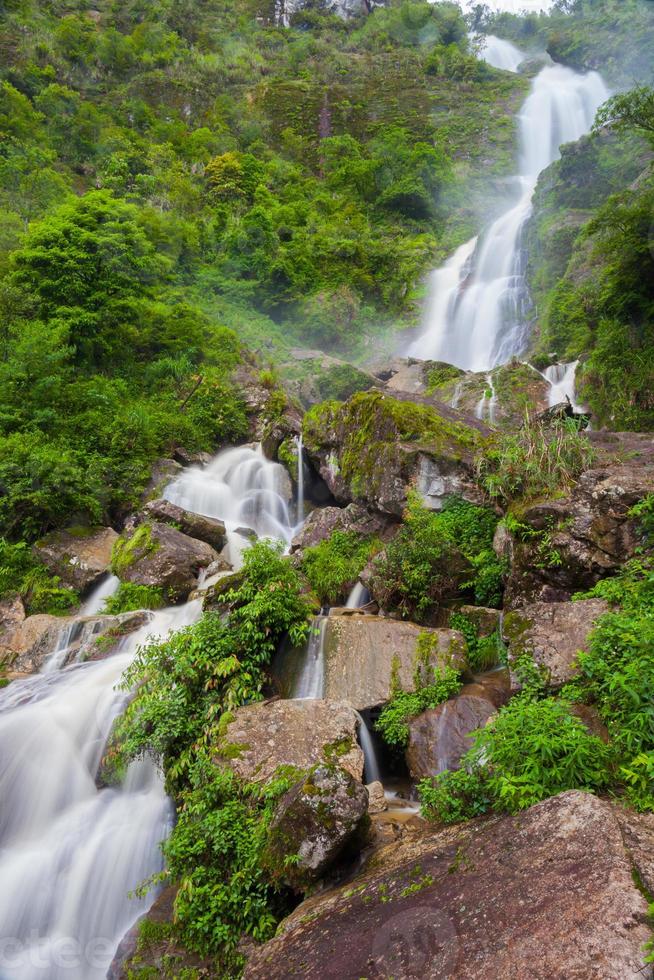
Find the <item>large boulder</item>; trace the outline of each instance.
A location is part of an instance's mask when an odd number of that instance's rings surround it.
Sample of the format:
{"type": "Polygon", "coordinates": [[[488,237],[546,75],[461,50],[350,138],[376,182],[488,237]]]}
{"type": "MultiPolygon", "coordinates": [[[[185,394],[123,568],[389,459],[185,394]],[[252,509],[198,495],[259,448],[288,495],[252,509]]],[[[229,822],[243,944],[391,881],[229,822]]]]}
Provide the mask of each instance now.
{"type": "Polygon", "coordinates": [[[48,569],[51,573],[59,577],[63,585],[68,586],[80,592],[86,591],[98,581],[107,571],[110,565],[113,546],[119,535],[111,527],[83,527],[79,526],[52,532],[34,545],[34,551],[37,557],[48,569]]]}
{"type": "Polygon", "coordinates": [[[528,655],[538,667],[543,668],[547,682],[551,687],[559,688],[574,677],[577,652],[587,649],[588,637],[598,618],[609,610],[608,604],[602,599],[587,599],[574,602],[539,602],[520,607],[506,614],[503,621],[503,636],[508,645],[509,662],[513,664],[518,657],[528,655]]]}
{"type": "Polygon", "coordinates": [[[358,716],[351,706],[342,702],[323,700],[296,700],[292,699],[255,703],[237,709],[216,749],[216,761],[231,768],[237,775],[248,781],[264,782],[270,779],[280,766],[290,766],[306,771],[318,764],[335,762],[360,783],[363,777],[364,757],[357,741],[358,716]]]}
{"type": "Polygon", "coordinates": [[[173,459],[161,458],[154,461],[151,467],[149,480],[141,495],[141,503],[144,504],[151,500],[159,499],[166,487],[178,477],[182,471],[183,467],[181,463],[173,459]]]}
{"type": "Polygon", "coordinates": [[[297,891],[304,891],[326,873],[344,853],[349,846],[361,846],[368,821],[367,815],[369,799],[367,789],[340,766],[322,764],[315,767],[289,790],[278,803],[269,828],[263,862],[269,871],[297,891]]]}
{"type": "Polygon", "coordinates": [[[171,525],[186,535],[208,544],[218,552],[222,550],[226,542],[226,529],[223,521],[186,510],[163,498],[148,502],[139,512],[130,517],[125,526],[123,533],[132,534],[138,526],[147,521],[171,525]]]}
{"type": "Polygon", "coordinates": [[[54,664],[59,668],[76,661],[101,659],[114,652],[123,637],[139,628],[149,620],[151,613],[140,610],[112,616],[64,617],[41,614],[30,616],[20,622],[12,632],[0,638],[0,662],[5,662],[12,673],[22,674],[39,672],[49,658],[54,654],[54,664]]]}
{"type": "Polygon", "coordinates": [[[533,504],[521,510],[518,520],[523,527],[511,536],[504,529],[499,533],[496,546],[512,563],[505,594],[505,606],[510,608],[540,600],[548,602],[567,600],[575,592],[590,588],[600,579],[615,572],[635,554],[643,539],[638,519],[630,514],[631,508],[654,490],[654,444],[651,438],[625,434],[625,438],[615,436],[615,450],[632,457],[628,462],[612,459],[583,473],[574,487],[566,496],[533,504]]]}
{"type": "Polygon", "coordinates": [[[17,593],[6,597],[0,601],[0,647],[5,638],[14,633],[26,617],[25,609],[21,598],[17,593]]]}
{"type": "Polygon", "coordinates": [[[480,693],[464,693],[420,714],[409,721],[409,741],[406,752],[406,759],[411,776],[415,781],[448,770],[459,769],[462,756],[473,746],[472,733],[485,725],[496,712],[495,704],[480,693]]]}
{"type": "Polygon", "coordinates": [[[360,504],[352,503],[343,508],[330,506],[313,510],[293,539],[291,546],[292,553],[315,545],[328,538],[336,531],[352,532],[363,535],[378,535],[383,533],[389,528],[389,522],[382,515],[372,512],[360,504]]]}
{"type": "Polygon", "coordinates": [[[377,852],[362,872],[343,886],[307,899],[282,923],[275,938],[252,954],[245,971],[245,980],[359,980],[363,977],[423,978],[427,980],[486,980],[490,977],[542,980],[616,980],[652,974],[645,964],[644,945],[651,936],[647,901],[632,878],[632,865],[613,806],[589,794],[572,791],[547,800],[515,816],[502,816],[405,837],[377,852]]]}
{"type": "Polygon", "coordinates": [[[396,685],[405,690],[414,690],[416,669],[419,665],[438,667],[451,665],[461,670],[465,664],[465,640],[458,631],[446,629],[426,629],[410,623],[375,616],[357,615],[353,616],[330,616],[327,620],[324,641],[324,696],[329,699],[346,701],[358,710],[377,706],[389,700],[396,685]],[[418,645],[421,636],[429,636],[427,657],[424,662],[418,645]]]}
{"type": "Polygon", "coordinates": [[[358,501],[386,514],[400,516],[405,508],[408,491],[416,488],[429,508],[440,509],[447,498],[455,493],[477,503],[482,499],[473,479],[473,453],[483,442],[483,434],[476,425],[464,423],[456,413],[442,406],[437,409],[432,402],[417,395],[391,397],[380,389],[356,394],[346,402],[328,402],[309,410],[304,421],[304,438],[305,450],[336,499],[342,503],[358,501]]]}
{"type": "Polygon", "coordinates": [[[217,553],[209,544],[185,534],[173,527],[159,522],[146,521],[138,526],[133,533],[121,536],[114,547],[112,558],[112,571],[122,580],[163,589],[168,600],[172,602],[184,600],[197,586],[200,573],[219,557],[217,553]]]}

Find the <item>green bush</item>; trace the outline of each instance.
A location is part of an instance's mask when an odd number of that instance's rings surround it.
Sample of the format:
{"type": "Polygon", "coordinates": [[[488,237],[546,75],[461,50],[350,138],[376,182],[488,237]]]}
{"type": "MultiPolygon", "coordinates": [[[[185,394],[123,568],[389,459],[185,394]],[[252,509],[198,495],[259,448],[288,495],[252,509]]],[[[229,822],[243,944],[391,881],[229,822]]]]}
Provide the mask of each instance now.
{"type": "Polygon", "coordinates": [[[59,614],[66,614],[79,603],[79,595],[75,590],[60,585],[60,579],[50,574],[46,568],[37,561],[28,545],[23,542],[11,543],[0,536],[0,600],[13,594],[19,594],[29,615],[40,613],[59,614]]]}
{"type": "Polygon", "coordinates": [[[329,538],[304,550],[301,569],[309,581],[313,590],[323,604],[334,605],[345,600],[349,591],[355,583],[359,574],[380,546],[378,539],[363,536],[353,531],[335,531],[329,538]]]}
{"type": "Polygon", "coordinates": [[[450,615],[449,627],[460,631],[466,639],[468,666],[473,673],[480,673],[490,670],[503,660],[507,654],[499,631],[495,631],[486,636],[480,636],[477,626],[466,616],[457,612],[450,615]]]}
{"type": "Polygon", "coordinates": [[[122,613],[144,609],[153,610],[162,608],[165,604],[163,593],[161,588],[153,586],[146,586],[128,582],[121,582],[116,592],[105,600],[105,613],[112,615],[117,615],[122,613]]]}
{"type": "Polygon", "coordinates": [[[416,495],[410,499],[400,529],[375,564],[371,590],[384,608],[399,610],[403,616],[423,622],[441,606],[470,593],[479,605],[497,606],[501,599],[504,566],[491,547],[498,518],[491,511],[454,498],[438,513],[427,510],[416,495]]]}
{"type": "Polygon", "coordinates": [[[594,457],[591,444],[574,419],[567,419],[550,424],[534,421],[527,415],[523,426],[518,434],[499,434],[477,459],[477,472],[480,483],[491,498],[506,503],[516,500],[556,494],[572,485],[583,470],[589,467],[594,457]]]}

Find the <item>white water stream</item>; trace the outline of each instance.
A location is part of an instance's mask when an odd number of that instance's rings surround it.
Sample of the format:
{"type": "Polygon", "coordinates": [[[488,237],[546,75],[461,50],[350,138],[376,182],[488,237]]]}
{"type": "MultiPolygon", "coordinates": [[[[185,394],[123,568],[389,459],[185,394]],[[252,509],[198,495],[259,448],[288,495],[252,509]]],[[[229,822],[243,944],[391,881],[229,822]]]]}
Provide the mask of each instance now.
{"type": "MultiPolygon", "coordinates": [[[[485,372],[521,353],[527,341],[529,299],[525,279],[525,258],[521,242],[524,225],[531,213],[531,201],[539,174],[557,158],[561,144],[578,139],[590,129],[596,112],[609,94],[600,76],[595,72],[581,74],[563,66],[555,65],[543,68],[533,81],[531,91],[522,108],[519,118],[520,145],[519,172],[514,181],[516,190],[513,202],[480,236],[462,245],[446,263],[431,276],[425,331],[409,348],[409,356],[448,362],[469,371],[485,372]]],[[[506,42],[496,45],[497,39],[489,39],[484,56],[493,63],[516,66],[522,54],[506,42]]]]}

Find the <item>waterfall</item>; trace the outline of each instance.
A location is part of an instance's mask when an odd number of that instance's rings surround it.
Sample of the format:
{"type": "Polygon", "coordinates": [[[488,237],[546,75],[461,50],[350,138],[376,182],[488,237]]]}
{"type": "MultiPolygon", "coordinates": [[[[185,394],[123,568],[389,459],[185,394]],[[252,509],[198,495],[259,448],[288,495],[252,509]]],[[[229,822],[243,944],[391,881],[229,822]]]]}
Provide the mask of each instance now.
{"type": "Polygon", "coordinates": [[[492,35],[488,35],[482,38],[482,45],[480,49],[480,57],[493,67],[512,72],[516,72],[518,67],[525,58],[524,54],[510,42],[492,35]]]}
{"type": "Polygon", "coordinates": [[[346,602],[346,608],[359,608],[367,604],[370,600],[370,594],[367,588],[362,583],[358,582],[353,587],[346,602]]]}
{"type": "Polygon", "coordinates": [[[154,613],[152,621],[125,640],[119,652],[106,660],[50,670],[13,683],[0,692],[0,881],[0,935],[12,940],[11,951],[4,954],[2,976],[16,980],[100,980],[104,978],[120,939],[151,903],[153,896],[129,899],[127,894],[163,866],[160,842],[167,836],[173,811],[156,766],[147,759],[132,763],[121,786],[98,788],[95,780],[113,723],[124,708],[126,697],[114,688],[139,647],[151,636],[163,636],[196,620],[202,614],[200,601],[154,613]]]}
{"type": "Polygon", "coordinates": [[[120,583],[118,578],[114,575],[108,575],[95,587],[79,610],[79,616],[93,616],[104,611],[105,600],[114,595],[118,588],[120,583]]]}
{"type": "Polygon", "coordinates": [[[544,67],[533,81],[531,91],[522,108],[519,118],[520,137],[519,174],[515,179],[516,193],[513,203],[477,240],[473,239],[459,248],[443,267],[431,275],[425,332],[409,348],[409,356],[448,362],[470,371],[487,371],[519,354],[527,343],[529,298],[525,278],[525,258],[521,243],[523,227],[531,212],[531,201],[539,174],[558,157],[560,144],[577,140],[590,129],[596,112],[609,93],[597,72],[581,74],[560,65],[544,67]]]}
{"type": "Polygon", "coordinates": [[[247,537],[239,532],[239,528],[254,531],[258,536],[275,538],[289,545],[295,529],[289,508],[292,492],[289,476],[282,465],[266,459],[260,446],[244,446],[220,452],[206,467],[193,466],[186,469],[164,492],[166,499],[187,510],[224,521],[227,529],[230,560],[234,567],[240,567],[242,551],[247,545],[247,537]]]}
{"type": "Polygon", "coordinates": [[[359,713],[359,718],[360,722],[358,730],[358,736],[360,745],[364,755],[364,781],[367,785],[373,782],[381,782],[381,770],[378,761],[373,738],[364,718],[359,713]]]}
{"type": "Polygon", "coordinates": [[[328,616],[320,615],[313,620],[309,637],[306,647],[306,653],[301,671],[297,680],[292,697],[300,699],[315,699],[322,698],[324,694],[324,647],[327,622],[328,616]]]}
{"type": "Polygon", "coordinates": [[[584,411],[583,407],[576,402],[576,388],[575,383],[578,360],[572,362],[556,364],[550,366],[543,371],[543,376],[550,384],[548,399],[549,406],[552,407],[569,399],[571,405],[574,410],[580,412],[584,411]]]}
{"type": "Polygon", "coordinates": [[[298,526],[303,521],[304,517],[305,500],[304,493],[304,470],[303,447],[303,441],[302,432],[295,438],[297,457],[297,490],[296,515],[298,526]]]}
{"type": "Polygon", "coordinates": [[[486,374],[486,381],[487,387],[484,391],[475,409],[475,415],[478,420],[486,420],[492,425],[495,421],[497,397],[492,378],[492,373],[486,374]]]}

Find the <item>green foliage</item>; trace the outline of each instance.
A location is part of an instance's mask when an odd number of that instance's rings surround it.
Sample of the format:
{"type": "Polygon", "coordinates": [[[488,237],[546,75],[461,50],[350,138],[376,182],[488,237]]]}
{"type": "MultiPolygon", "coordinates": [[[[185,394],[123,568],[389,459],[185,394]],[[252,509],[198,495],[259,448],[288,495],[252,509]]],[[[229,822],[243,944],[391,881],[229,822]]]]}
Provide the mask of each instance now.
{"type": "Polygon", "coordinates": [[[16,594],[20,596],[29,615],[40,613],[59,614],[66,614],[79,603],[79,596],[73,589],[61,586],[59,578],[50,574],[45,567],[37,561],[28,545],[23,542],[11,543],[0,536],[0,599],[16,594]]]}
{"type": "Polygon", "coordinates": [[[128,582],[121,582],[115,594],[105,600],[104,609],[107,614],[113,615],[143,609],[155,610],[164,607],[165,601],[161,588],[153,586],[146,586],[128,582]]]}
{"type": "Polygon", "coordinates": [[[324,605],[334,605],[345,600],[349,591],[355,583],[359,574],[375,552],[379,550],[380,544],[377,539],[363,536],[354,531],[335,531],[329,538],[304,550],[301,568],[308,579],[314,592],[324,605]]]}
{"type": "Polygon", "coordinates": [[[485,812],[488,808],[515,813],[569,788],[598,792],[606,788],[609,781],[610,750],[598,737],[590,734],[581,721],[572,715],[566,702],[551,697],[539,700],[523,695],[515,698],[499,711],[494,720],[474,735],[475,745],[462,760],[463,769],[458,772],[444,772],[433,780],[423,780],[419,788],[426,815],[449,823],[485,812]]]}
{"type": "Polygon", "coordinates": [[[449,627],[462,633],[466,641],[468,666],[473,673],[480,673],[490,670],[502,660],[506,653],[499,630],[480,637],[478,627],[465,615],[459,612],[455,612],[450,616],[449,627]]]}
{"type": "Polygon", "coordinates": [[[508,503],[517,500],[553,495],[570,487],[583,470],[593,461],[593,451],[589,441],[574,418],[548,424],[532,420],[527,413],[524,425],[518,434],[498,434],[483,455],[478,455],[476,464],[479,481],[490,497],[508,503]]]}
{"type": "Polygon", "coordinates": [[[410,500],[400,529],[375,564],[372,586],[374,594],[385,608],[397,609],[406,617],[424,621],[441,605],[449,602],[467,592],[471,592],[479,605],[497,605],[501,598],[503,566],[491,547],[497,519],[491,510],[453,498],[440,512],[429,512],[416,495],[410,500]]]}
{"type": "Polygon", "coordinates": [[[423,632],[419,637],[414,680],[414,690],[410,692],[397,689],[393,691],[391,699],[381,712],[375,726],[387,744],[395,748],[405,747],[409,738],[409,721],[429,708],[433,708],[455,695],[461,688],[459,672],[451,666],[438,667],[430,664],[429,659],[431,651],[431,635],[423,632]]]}
{"type": "Polygon", "coordinates": [[[300,592],[300,581],[289,561],[282,556],[282,547],[258,541],[244,555],[243,571],[238,584],[223,596],[227,616],[209,611],[195,624],[173,634],[168,640],[143,647],[124,675],[123,688],[137,691],[125,715],[119,720],[107,763],[119,772],[129,760],[148,752],[163,761],[168,787],[178,801],[178,821],[164,848],[170,876],[180,884],[176,902],[176,919],[180,937],[190,950],[217,955],[223,971],[238,970],[240,959],[236,947],[243,932],[260,941],[272,936],[277,918],[285,908],[282,896],[263,872],[261,854],[274,803],[298,776],[289,772],[263,786],[246,785],[215,762],[232,709],[261,697],[266,668],[285,633],[297,644],[306,636],[308,607],[300,592]]]}

